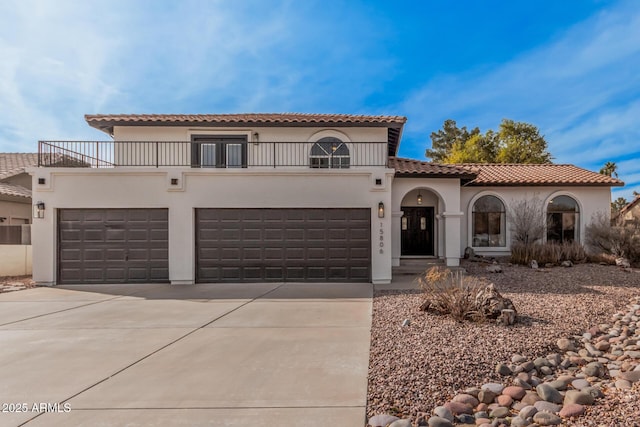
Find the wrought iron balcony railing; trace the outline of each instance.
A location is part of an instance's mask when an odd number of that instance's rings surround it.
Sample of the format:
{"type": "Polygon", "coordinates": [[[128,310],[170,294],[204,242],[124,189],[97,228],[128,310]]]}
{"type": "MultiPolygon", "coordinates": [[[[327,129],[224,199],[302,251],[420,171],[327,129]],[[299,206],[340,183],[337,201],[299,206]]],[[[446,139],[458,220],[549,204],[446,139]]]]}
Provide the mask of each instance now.
{"type": "Polygon", "coordinates": [[[40,167],[76,167],[99,168],[132,167],[189,167],[212,168],[273,167],[343,168],[382,166],[387,166],[387,142],[335,142],[329,143],[299,142],[255,142],[157,141],[39,141],[38,162],[40,167]]]}

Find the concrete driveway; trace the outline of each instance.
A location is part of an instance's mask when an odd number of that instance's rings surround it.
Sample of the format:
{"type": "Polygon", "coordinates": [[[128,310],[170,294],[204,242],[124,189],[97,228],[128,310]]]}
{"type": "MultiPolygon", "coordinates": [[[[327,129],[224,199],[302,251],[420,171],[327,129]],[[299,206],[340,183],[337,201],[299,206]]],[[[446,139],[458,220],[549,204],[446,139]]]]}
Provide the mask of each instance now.
{"type": "Polygon", "coordinates": [[[307,426],[364,426],[371,319],[372,284],[200,284],[195,286],[143,285],[102,285],[42,288],[0,294],[0,425],[5,426],[163,426],[167,425],[248,426],[296,425],[307,426]]]}

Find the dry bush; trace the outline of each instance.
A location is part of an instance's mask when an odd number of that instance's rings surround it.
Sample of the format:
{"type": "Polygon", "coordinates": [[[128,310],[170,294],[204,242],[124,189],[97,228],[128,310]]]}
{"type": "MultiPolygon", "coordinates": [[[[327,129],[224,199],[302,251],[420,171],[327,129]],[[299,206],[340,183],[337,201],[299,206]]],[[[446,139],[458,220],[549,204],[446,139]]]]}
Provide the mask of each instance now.
{"type": "Polygon", "coordinates": [[[425,298],[424,303],[420,306],[421,310],[432,312],[438,314],[449,315],[458,321],[470,320],[479,321],[483,319],[476,306],[476,299],[479,293],[483,290],[484,286],[480,280],[474,277],[464,275],[460,272],[453,272],[448,269],[440,267],[432,267],[422,276],[417,279],[425,298]]]}
{"type": "Polygon", "coordinates": [[[518,201],[512,204],[508,212],[512,241],[524,244],[532,244],[542,240],[547,224],[547,219],[544,210],[544,204],[536,195],[535,197],[518,201]]]}
{"type": "Polygon", "coordinates": [[[635,223],[625,224],[620,222],[612,226],[607,216],[601,213],[593,216],[590,223],[586,226],[586,242],[590,249],[595,254],[605,254],[614,256],[627,258],[633,264],[640,264],[640,227],[635,223]]]}
{"type": "Polygon", "coordinates": [[[515,264],[528,265],[532,260],[536,260],[540,265],[549,264],[559,264],[564,261],[570,261],[574,263],[586,262],[587,258],[587,254],[583,246],[576,242],[565,242],[563,243],[549,242],[542,244],[526,244],[519,242],[514,242],[511,247],[511,262],[515,264]]]}

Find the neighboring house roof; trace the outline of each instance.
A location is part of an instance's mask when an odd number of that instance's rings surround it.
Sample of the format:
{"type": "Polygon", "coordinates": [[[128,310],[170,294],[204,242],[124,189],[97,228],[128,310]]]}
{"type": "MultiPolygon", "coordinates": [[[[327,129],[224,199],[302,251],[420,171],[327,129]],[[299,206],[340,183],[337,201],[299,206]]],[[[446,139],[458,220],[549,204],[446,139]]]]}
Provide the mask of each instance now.
{"type": "Polygon", "coordinates": [[[559,185],[568,186],[624,186],[624,181],[568,164],[463,164],[455,166],[461,166],[477,172],[478,176],[466,185],[473,186],[516,186],[520,185],[539,186],[559,185]]]}
{"type": "Polygon", "coordinates": [[[389,156],[396,154],[403,125],[407,121],[406,117],[400,116],[367,115],[333,114],[281,113],[248,113],[246,114],[129,114],[85,115],[85,119],[89,125],[112,136],[114,126],[175,126],[179,125],[192,126],[227,126],[248,125],[265,127],[274,126],[289,126],[294,127],[315,125],[320,126],[345,127],[388,127],[389,156]]]}
{"type": "Polygon", "coordinates": [[[0,181],[25,172],[25,168],[38,166],[38,153],[0,153],[0,181]]]}
{"type": "Polygon", "coordinates": [[[21,197],[28,198],[32,198],[32,192],[28,189],[19,185],[12,184],[0,182],[0,195],[21,197]]]}
{"type": "Polygon", "coordinates": [[[472,179],[476,177],[476,173],[472,172],[467,168],[460,167],[456,165],[447,165],[421,161],[412,159],[393,157],[389,157],[388,167],[395,169],[396,176],[407,177],[427,177],[460,178],[472,179]]]}
{"type": "Polygon", "coordinates": [[[620,217],[623,217],[636,206],[640,206],[640,195],[636,195],[634,200],[633,200],[618,211],[613,218],[614,220],[620,217]]]}
{"type": "Polygon", "coordinates": [[[562,185],[567,186],[624,186],[623,181],[571,165],[563,164],[439,164],[409,159],[389,157],[389,167],[395,169],[397,176],[406,177],[458,177],[469,180],[465,185],[474,186],[517,186],[521,185],[536,186],[562,185]]]}

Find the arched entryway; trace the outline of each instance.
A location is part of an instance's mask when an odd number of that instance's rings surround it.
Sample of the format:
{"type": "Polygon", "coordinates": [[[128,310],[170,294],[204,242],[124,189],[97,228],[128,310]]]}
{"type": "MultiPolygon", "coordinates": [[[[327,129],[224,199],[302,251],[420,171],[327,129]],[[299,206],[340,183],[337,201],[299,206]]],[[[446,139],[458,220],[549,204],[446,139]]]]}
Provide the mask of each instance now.
{"type": "Polygon", "coordinates": [[[408,192],[402,200],[401,205],[402,216],[401,217],[401,256],[424,256],[429,257],[438,255],[438,218],[440,202],[438,195],[429,189],[423,188],[419,188],[408,192]]]}

